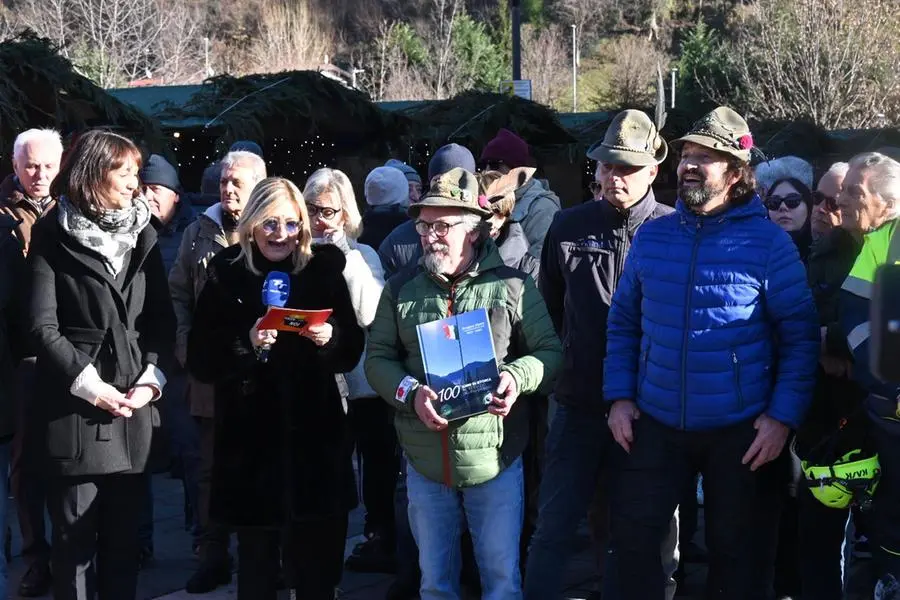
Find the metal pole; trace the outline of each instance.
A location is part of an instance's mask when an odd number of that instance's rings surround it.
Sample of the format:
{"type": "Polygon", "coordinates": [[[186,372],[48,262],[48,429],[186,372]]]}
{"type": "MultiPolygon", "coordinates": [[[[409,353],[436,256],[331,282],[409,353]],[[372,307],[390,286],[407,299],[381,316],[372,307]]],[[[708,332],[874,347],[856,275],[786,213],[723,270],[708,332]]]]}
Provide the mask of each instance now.
{"type": "Polygon", "coordinates": [[[573,103],[573,113],[577,111],[577,54],[576,31],[576,25],[571,25],[572,35],[572,81],[573,103]]]}
{"type": "Polygon", "coordinates": [[[512,65],[513,71],[512,76],[513,80],[521,80],[521,33],[520,29],[521,25],[520,6],[520,0],[511,0],[510,7],[511,13],[512,35],[512,65]]]}
{"type": "Polygon", "coordinates": [[[204,72],[206,77],[211,77],[209,62],[209,38],[205,36],[203,37],[204,44],[204,54],[205,68],[204,72]]]}
{"type": "Polygon", "coordinates": [[[671,71],[671,108],[674,109],[675,107],[676,77],[676,74],[678,70],[677,67],[673,67],[671,71]]]}

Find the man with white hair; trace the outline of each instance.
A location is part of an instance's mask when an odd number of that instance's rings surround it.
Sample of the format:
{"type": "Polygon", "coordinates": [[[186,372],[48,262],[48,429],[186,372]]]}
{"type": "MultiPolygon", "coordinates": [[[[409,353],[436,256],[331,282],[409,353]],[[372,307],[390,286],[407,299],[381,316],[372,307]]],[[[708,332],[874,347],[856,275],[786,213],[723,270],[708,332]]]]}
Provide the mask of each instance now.
{"type": "Polygon", "coordinates": [[[869,319],[871,299],[876,270],[882,265],[900,263],[900,163],[880,153],[865,153],[852,158],[838,201],[844,227],[852,227],[866,233],[862,248],[843,286],[840,301],[841,320],[854,361],[853,375],[868,394],[865,405],[871,425],[869,432],[880,462],[881,478],[873,498],[873,521],[872,529],[875,566],[879,581],[875,599],[900,598],[900,473],[900,386],[880,381],[870,370],[869,342],[871,325],[869,319]]]}
{"type": "MultiPolygon", "coordinates": [[[[19,596],[38,597],[49,591],[50,579],[49,561],[50,549],[45,532],[45,490],[43,485],[42,468],[44,439],[37,431],[41,428],[30,427],[33,402],[26,401],[31,390],[35,359],[31,357],[21,361],[17,374],[20,398],[10,474],[12,492],[15,499],[23,542],[22,554],[29,566],[20,583],[19,596]]],[[[50,196],[50,184],[59,171],[63,148],[60,133],[51,129],[30,129],[18,135],[13,146],[13,174],[7,177],[0,186],[0,211],[19,221],[13,231],[25,254],[29,247],[32,225],[55,205],[55,199],[50,196]]]]}
{"type": "Polygon", "coordinates": [[[826,173],[821,177],[813,194],[813,209],[811,217],[811,231],[813,242],[823,239],[835,228],[841,226],[841,216],[837,204],[837,198],[840,193],[844,179],[849,169],[849,163],[839,162],[832,165],[826,173]]]}
{"type": "Polygon", "coordinates": [[[26,252],[30,241],[30,234],[32,225],[55,204],[50,195],[50,184],[59,171],[63,149],[60,134],[52,129],[30,129],[18,135],[14,143],[13,156],[14,174],[7,177],[0,186],[0,210],[22,221],[16,229],[16,235],[26,252]]]}
{"type": "MultiPolygon", "coordinates": [[[[177,258],[169,276],[169,285],[177,320],[176,345],[176,356],[181,364],[185,364],[187,340],[190,331],[197,299],[207,279],[207,265],[217,252],[238,242],[237,223],[255,185],[266,177],[266,167],[262,158],[255,153],[244,151],[234,151],[228,153],[221,162],[220,189],[220,201],[205,211],[185,230],[177,258]]],[[[209,499],[212,464],[214,417],[213,387],[188,378],[188,394],[192,415],[198,419],[200,430],[201,460],[199,479],[199,500],[201,533],[198,540],[201,562],[197,571],[186,584],[187,593],[206,593],[231,581],[231,567],[228,552],[229,532],[209,522],[209,499]]]]}

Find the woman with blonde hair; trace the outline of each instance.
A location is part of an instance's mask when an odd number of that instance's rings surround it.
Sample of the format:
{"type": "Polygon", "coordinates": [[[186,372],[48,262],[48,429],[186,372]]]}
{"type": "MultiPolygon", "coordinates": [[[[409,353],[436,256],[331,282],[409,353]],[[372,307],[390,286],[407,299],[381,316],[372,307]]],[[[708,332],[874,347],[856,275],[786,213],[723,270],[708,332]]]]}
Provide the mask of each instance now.
{"type": "MultiPolygon", "coordinates": [[[[357,452],[361,459],[362,497],[367,510],[364,531],[366,539],[355,547],[346,564],[348,569],[364,572],[395,572],[395,525],[393,501],[398,469],[396,436],[389,405],[377,395],[368,383],[363,366],[365,358],[363,353],[362,360],[349,372],[344,374],[349,410],[357,452]]],[[[368,328],[374,317],[384,284],[384,273],[379,257],[374,249],[357,241],[361,231],[361,219],[352,185],[346,175],[339,170],[324,168],[313,172],[303,189],[307,210],[311,216],[311,226],[316,244],[330,244],[344,252],[346,263],[343,273],[360,328],[368,328]]]]}
{"type": "Polygon", "coordinates": [[[346,262],[341,252],[332,246],[313,246],[309,220],[302,193],[289,180],[273,177],[257,183],[238,224],[239,243],[220,252],[209,265],[209,278],[199,298],[188,344],[188,369],[200,381],[214,384],[216,432],[210,508],[211,518],[238,531],[238,598],[242,600],[275,600],[280,544],[284,544],[283,564],[290,584],[304,600],[332,600],[341,576],[348,513],[356,504],[348,421],[334,375],[353,369],[362,353],[363,338],[342,274],[346,262]],[[309,325],[301,334],[257,329],[266,310],[261,291],[270,272],[285,273],[289,282],[285,307],[300,309],[332,309],[331,317],[322,325],[309,325]]]}

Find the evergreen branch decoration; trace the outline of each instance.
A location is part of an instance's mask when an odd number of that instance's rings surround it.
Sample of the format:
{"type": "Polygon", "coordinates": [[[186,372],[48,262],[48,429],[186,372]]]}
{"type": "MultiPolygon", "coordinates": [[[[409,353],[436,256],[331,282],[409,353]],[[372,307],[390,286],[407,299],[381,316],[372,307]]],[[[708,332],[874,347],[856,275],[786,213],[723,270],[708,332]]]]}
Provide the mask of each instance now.
{"type": "Polygon", "coordinates": [[[78,73],[51,41],[26,30],[14,38],[0,43],[0,155],[7,156],[16,136],[25,129],[37,127],[50,127],[58,129],[64,136],[92,127],[107,127],[125,133],[152,151],[163,152],[163,136],[156,122],[137,110],[119,101],[78,73]]]}

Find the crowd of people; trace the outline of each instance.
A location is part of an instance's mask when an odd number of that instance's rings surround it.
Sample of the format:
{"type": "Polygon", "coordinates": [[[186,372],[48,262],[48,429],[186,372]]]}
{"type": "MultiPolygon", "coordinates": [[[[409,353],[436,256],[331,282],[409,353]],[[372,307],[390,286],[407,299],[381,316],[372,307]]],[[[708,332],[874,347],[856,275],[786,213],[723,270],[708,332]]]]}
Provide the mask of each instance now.
{"type": "MultiPolygon", "coordinates": [[[[65,146],[55,130],[21,132],[13,145],[13,172],[0,185],[0,468],[0,498],[14,497],[27,567],[17,594],[71,600],[135,599],[139,570],[154,559],[151,473],[162,440],[170,469],[184,483],[185,517],[199,561],[185,591],[200,595],[230,582],[236,567],[239,600],[273,600],[285,586],[302,600],[335,600],[344,569],[397,574],[385,600],[459,600],[467,587],[486,600],[557,599],[579,527],[588,517],[605,600],[670,600],[678,593],[687,560],[709,562],[705,598],[728,600],[839,600],[853,583],[878,600],[900,599],[900,389],[871,373],[869,307],[878,266],[900,262],[900,165],[886,148],[819,169],[797,156],[755,161],[751,129],[737,112],[721,106],[696,122],[685,136],[666,142],[643,111],[623,110],[586,154],[597,166],[589,200],[565,210],[538,170],[527,141],[505,128],[476,155],[456,143],[437,149],[424,174],[395,158],[367,174],[360,202],[346,173],[322,167],[302,183],[269,174],[262,146],[243,140],[205,171],[200,195],[183,190],[177,168],[159,154],[144,156],[132,140],[106,130],[86,130],[65,146]],[[482,308],[487,314],[500,377],[484,413],[447,421],[426,375],[417,326],[482,308]],[[262,323],[275,288],[285,309],[331,311],[328,319],[289,332],[262,323]],[[653,185],[665,160],[678,163],[675,207],[656,201],[653,185]],[[365,504],[365,539],[344,559],[349,511],[365,504]],[[702,490],[707,550],[696,545],[698,490],[702,490]],[[850,561],[869,555],[868,568],[850,571],[850,561]]],[[[0,558],[0,598],[8,598],[6,561],[0,558]]],[[[0,502],[0,532],[13,507],[0,502]]]]}

